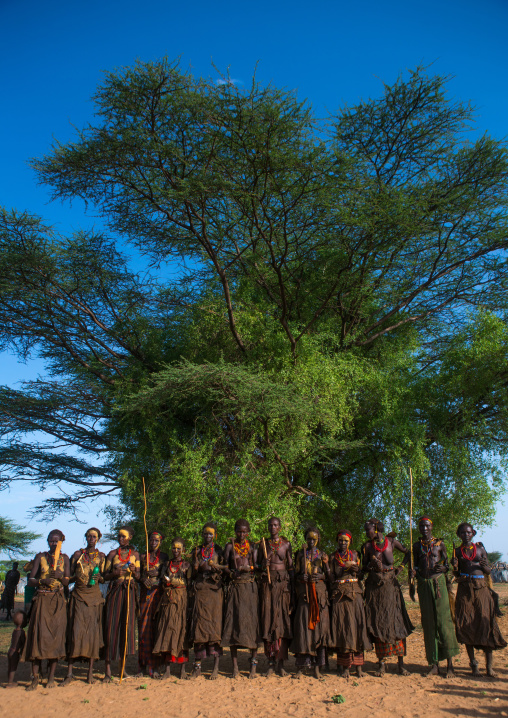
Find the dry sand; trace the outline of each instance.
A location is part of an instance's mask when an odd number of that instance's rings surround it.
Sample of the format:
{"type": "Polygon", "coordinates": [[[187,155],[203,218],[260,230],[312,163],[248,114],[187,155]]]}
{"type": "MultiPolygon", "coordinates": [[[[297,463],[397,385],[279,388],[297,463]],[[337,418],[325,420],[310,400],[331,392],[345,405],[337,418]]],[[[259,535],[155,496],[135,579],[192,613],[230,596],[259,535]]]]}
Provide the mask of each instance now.
{"type": "MultiPolygon", "coordinates": [[[[407,602],[411,617],[417,629],[408,640],[407,668],[413,673],[408,678],[395,675],[396,660],[389,661],[387,675],[382,679],[374,677],[375,653],[366,654],[366,675],[361,681],[352,676],[348,682],[335,675],[335,659],[330,660],[330,671],[319,681],[307,676],[300,680],[276,677],[268,679],[260,676],[254,682],[247,679],[248,662],[246,652],[241,652],[240,665],[242,676],[233,681],[229,676],[231,661],[227,653],[221,661],[221,671],[217,681],[209,682],[210,660],[204,662],[205,676],[193,682],[173,679],[166,681],[132,678],[119,685],[84,684],[86,669],[78,665],[75,674],[78,679],[68,687],[49,690],[42,685],[32,694],[24,690],[29,678],[30,666],[21,664],[18,673],[19,687],[0,691],[1,715],[10,718],[41,718],[74,716],[99,718],[137,718],[140,714],[192,718],[263,718],[267,716],[294,716],[298,718],[338,716],[345,717],[375,714],[377,718],[452,716],[508,716],[508,648],[495,653],[494,666],[499,678],[472,679],[464,647],[456,662],[456,678],[449,680],[439,677],[425,677],[426,666],[418,606],[407,602]],[[336,704],[330,699],[340,693],[345,699],[345,703],[336,704]]],[[[508,637],[508,585],[498,585],[504,617],[498,620],[504,635],[508,637]]],[[[6,677],[5,648],[0,657],[1,677],[6,677]]],[[[57,683],[65,676],[65,664],[60,664],[57,671],[57,683]]],[[[97,664],[96,677],[103,677],[103,662],[97,664]]],[[[266,662],[263,656],[257,666],[260,672],[265,668],[266,662]]],[[[135,671],[136,663],[132,659],[127,663],[131,671],[135,671]]],[[[480,669],[484,671],[484,657],[480,655],[480,669]]],[[[294,662],[290,660],[289,669],[294,671],[294,662]]]]}

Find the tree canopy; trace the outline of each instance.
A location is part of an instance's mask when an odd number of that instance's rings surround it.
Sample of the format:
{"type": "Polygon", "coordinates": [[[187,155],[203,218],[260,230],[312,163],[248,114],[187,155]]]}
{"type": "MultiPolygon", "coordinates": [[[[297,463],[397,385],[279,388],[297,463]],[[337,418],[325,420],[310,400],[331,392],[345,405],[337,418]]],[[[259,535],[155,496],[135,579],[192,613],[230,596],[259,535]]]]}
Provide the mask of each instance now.
{"type": "Polygon", "coordinates": [[[82,230],[65,237],[26,211],[4,210],[0,218],[0,320],[2,348],[46,360],[47,377],[0,391],[2,484],[15,478],[61,488],[45,505],[48,512],[73,509],[84,498],[119,493],[126,514],[139,519],[142,503],[141,476],[148,483],[149,521],[191,539],[206,519],[215,518],[225,538],[240,515],[249,519],[256,533],[271,514],[280,515],[290,536],[307,523],[317,523],[333,537],[338,526],[358,532],[365,519],[375,514],[407,535],[409,499],[408,466],[414,474],[415,512],[432,513],[447,537],[461,519],[488,525],[502,489],[507,450],[507,155],[503,142],[475,134],[472,108],[447,96],[445,79],[417,70],[385,87],[381,95],[321,120],[294,92],[253,82],[248,88],[195,77],[166,59],[109,73],[95,95],[95,121],[31,165],[56,200],[84,200],[103,220],[106,231],[82,230]],[[143,256],[143,269],[128,257],[129,245],[143,256]]]}
{"type": "Polygon", "coordinates": [[[25,554],[29,552],[31,542],[39,538],[40,535],[26,530],[5,517],[0,517],[0,552],[6,553],[11,557],[16,557],[20,554],[25,554]]]}

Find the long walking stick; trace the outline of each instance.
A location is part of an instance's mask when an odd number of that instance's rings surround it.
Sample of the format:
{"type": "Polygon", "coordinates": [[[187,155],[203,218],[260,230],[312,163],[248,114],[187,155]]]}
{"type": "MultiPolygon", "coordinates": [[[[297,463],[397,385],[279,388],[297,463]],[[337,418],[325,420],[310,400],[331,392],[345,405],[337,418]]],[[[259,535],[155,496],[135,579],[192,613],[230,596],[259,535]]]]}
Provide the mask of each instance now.
{"type": "Polygon", "coordinates": [[[125,666],[127,646],[128,633],[129,625],[129,603],[130,589],[131,573],[127,579],[127,600],[126,613],[125,636],[124,649],[123,653],[123,657],[120,676],[120,684],[121,684],[123,677],[125,666]]]}
{"type": "Polygon", "coordinates": [[[267,556],[266,541],[265,537],[263,537],[263,550],[265,561],[267,562],[266,566],[267,570],[267,573],[268,583],[271,584],[271,581],[270,570],[267,556]]]}
{"type": "Polygon", "coordinates": [[[147,511],[146,490],[144,477],[142,477],[143,490],[144,504],[144,526],[146,542],[146,563],[147,571],[148,573],[149,559],[149,544],[147,528],[146,517],[147,511]]]}
{"type": "MultiPolygon", "coordinates": [[[[308,573],[307,563],[306,556],[306,543],[302,544],[302,557],[303,565],[305,568],[305,573],[308,573]]],[[[309,602],[309,593],[308,582],[309,581],[305,582],[306,594],[306,600],[308,604],[309,602]]],[[[312,552],[311,554],[311,559],[312,557],[312,552]]]]}
{"type": "MultiPolygon", "coordinates": [[[[411,467],[409,467],[410,481],[410,518],[409,522],[410,534],[410,570],[413,571],[413,552],[412,529],[413,501],[413,479],[411,467]]],[[[410,577],[409,582],[409,593],[412,601],[415,601],[415,586],[414,577],[410,577]]]]}

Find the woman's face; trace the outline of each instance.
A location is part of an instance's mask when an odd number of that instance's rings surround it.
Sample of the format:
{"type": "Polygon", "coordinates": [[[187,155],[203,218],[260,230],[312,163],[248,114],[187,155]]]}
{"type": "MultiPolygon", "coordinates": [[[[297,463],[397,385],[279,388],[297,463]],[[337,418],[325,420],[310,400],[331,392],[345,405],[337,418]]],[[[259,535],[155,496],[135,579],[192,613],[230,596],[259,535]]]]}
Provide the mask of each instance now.
{"type": "Polygon", "coordinates": [[[58,543],[61,539],[60,534],[56,532],[49,534],[48,541],[48,543],[51,553],[54,553],[56,549],[58,543]]]}
{"type": "Polygon", "coordinates": [[[94,531],[90,531],[86,534],[87,548],[93,550],[94,550],[97,544],[99,538],[97,533],[94,531]]]}
{"type": "Polygon", "coordinates": [[[161,541],[161,538],[159,534],[152,534],[149,538],[149,548],[152,553],[154,553],[159,549],[161,541]]]}
{"type": "Polygon", "coordinates": [[[235,533],[237,541],[237,542],[242,543],[243,543],[248,536],[248,530],[246,526],[242,524],[235,529],[235,533]]]}
{"type": "Polygon", "coordinates": [[[203,540],[205,545],[209,545],[213,542],[214,538],[214,532],[211,528],[207,527],[206,527],[203,532],[203,540]]]}
{"type": "Polygon", "coordinates": [[[474,533],[473,534],[473,529],[470,525],[466,524],[466,525],[462,526],[459,533],[461,539],[464,544],[470,544],[472,541],[474,533]]]}
{"type": "Polygon", "coordinates": [[[130,534],[124,530],[120,530],[118,534],[118,542],[121,548],[128,546],[130,542],[130,538],[131,538],[130,534]]]}
{"type": "Polygon", "coordinates": [[[316,547],[318,543],[319,538],[317,534],[313,532],[309,532],[307,535],[306,540],[308,549],[312,549],[316,547]]]}
{"type": "Polygon", "coordinates": [[[174,542],[172,545],[172,551],[173,559],[177,560],[178,562],[181,558],[183,550],[183,545],[179,542],[174,542]]]}
{"type": "Polygon", "coordinates": [[[340,535],[337,540],[338,549],[340,553],[343,553],[348,550],[349,544],[347,537],[340,535]]]}

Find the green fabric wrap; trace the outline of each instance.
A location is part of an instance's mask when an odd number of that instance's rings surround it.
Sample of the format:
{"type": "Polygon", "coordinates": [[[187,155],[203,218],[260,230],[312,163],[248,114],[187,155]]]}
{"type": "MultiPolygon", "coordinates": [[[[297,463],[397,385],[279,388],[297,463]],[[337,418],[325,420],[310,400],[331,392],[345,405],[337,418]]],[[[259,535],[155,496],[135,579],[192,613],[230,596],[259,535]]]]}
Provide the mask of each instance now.
{"type": "Polygon", "coordinates": [[[426,656],[429,665],[434,665],[441,661],[446,660],[461,653],[456,637],[455,628],[450,611],[448,591],[444,574],[440,574],[436,579],[428,579],[417,577],[417,586],[424,637],[426,656]],[[439,587],[440,598],[436,598],[436,580],[439,587]]]}

